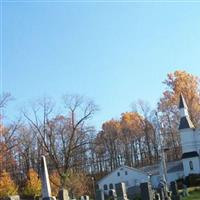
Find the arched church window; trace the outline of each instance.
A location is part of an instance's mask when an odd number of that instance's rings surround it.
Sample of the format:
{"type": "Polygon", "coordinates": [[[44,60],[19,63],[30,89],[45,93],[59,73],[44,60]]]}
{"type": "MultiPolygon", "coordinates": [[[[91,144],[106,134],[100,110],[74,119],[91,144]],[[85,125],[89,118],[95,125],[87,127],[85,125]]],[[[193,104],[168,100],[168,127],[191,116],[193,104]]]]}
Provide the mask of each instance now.
{"type": "Polygon", "coordinates": [[[189,161],[190,170],[193,170],[193,162],[191,161],[189,161]]]}
{"type": "Polygon", "coordinates": [[[113,189],[113,184],[111,184],[113,183],[109,184],[109,189],[113,189]]]}
{"type": "Polygon", "coordinates": [[[105,183],[104,188],[104,190],[108,190],[108,187],[105,183]]]}

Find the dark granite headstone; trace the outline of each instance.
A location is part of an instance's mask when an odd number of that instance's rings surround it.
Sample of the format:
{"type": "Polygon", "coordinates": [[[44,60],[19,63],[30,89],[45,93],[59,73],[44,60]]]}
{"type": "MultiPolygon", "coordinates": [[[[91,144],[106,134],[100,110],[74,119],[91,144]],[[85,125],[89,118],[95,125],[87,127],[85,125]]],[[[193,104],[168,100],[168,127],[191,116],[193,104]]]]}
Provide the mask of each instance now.
{"type": "Polygon", "coordinates": [[[58,199],[61,200],[69,200],[70,198],[69,197],[68,190],[64,189],[61,189],[58,194],[58,199]]]}
{"type": "Polygon", "coordinates": [[[170,184],[172,193],[173,195],[177,195],[178,193],[177,185],[175,181],[172,181],[170,184]]]}
{"type": "Polygon", "coordinates": [[[129,187],[127,190],[127,195],[128,199],[132,199],[137,198],[142,195],[141,194],[140,186],[131,186],[133,187],[129,187]]]}
{"type": "Polygon", "coordinates": [[[170,183],[172,194],[172,200],[180,200],[181,198],[178,192],[178,190],[177,185],[175,181],[173,181],[170,183]]]}
{"type": "Polygon", "coordinates": [[[104,194],[103,190],[99,189],[97,190],[96,191],[95,196],[95,200],[104,200],[105,198],[104,199],[104,194]]]}
{"type": "Polygon", "coordinates": [[[160,200],[160,194],[159,193],[155,193],[155,200],[160,200]]]}
{"type": "Polygon", "coordinates": [[[127,200],[127,196],[126,191],[125,183],[122,182],[120,183],[115,184],[116,193],[117,195],[117,199],[122,200],[127,200]]]}
{"type": "Polygon", "coordinates": [[[143,183],[140,184],[141,194],[141,199],[144,200],[153,200],[153,195],[151,187],[151,185],[147,182],[143,183]]]}
{"type": "Polygon", "coordinates": [[[116,191],[114,189],[110,189],[112,190],[109,190],[109,199],[114,200],[118,199],[117,198],[116,191]]]}

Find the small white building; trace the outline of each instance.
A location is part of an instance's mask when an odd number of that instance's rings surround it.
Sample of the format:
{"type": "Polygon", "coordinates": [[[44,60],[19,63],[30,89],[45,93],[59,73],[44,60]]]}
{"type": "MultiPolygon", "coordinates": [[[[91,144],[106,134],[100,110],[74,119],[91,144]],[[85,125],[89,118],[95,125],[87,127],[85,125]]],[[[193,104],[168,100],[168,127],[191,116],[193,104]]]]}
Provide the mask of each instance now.
{"type": "Polygon", "coordinates": [[[98,182],[99,189],[104,190],[105,194],[107,192],[111,189],[115,189],[115,184],[122,182],[124,182],[126,186],[126,188],[128,188],[132,186],[140,185],[140,183],[146,182],[150,180],[150,176],[145,172],[141,170],[134,168],[133,168],[126,166],[121,166],[116,169],[103,178],[98,182]]]}
{"type": "MultiPolygon", "coordinates": [[[[179,128],[181,140],[182,154],[182,159],[178,161],[170,162],[166,164],[167,172],[167,182],[169,183],[171,182],[189,175],[190,174],[200,174],[200,128],[196,129],[191,121],[188,113],[188,109],[185,101],[182,95],[180,95],[180,100],[179,104],[180,114],[181,119],[180,120],[179,128]]],[[[107,192],[111,189],[115,189],[115,184],[121,182],[125,183],[127,188],[139,185],[141,183],[145,182],[150,181],[154,188],[158,187],[160,180],[160,167],[158,163],[154,165],[148,166],[138,169],[126,166],[121,166],[116,169],[112,172],[103,178],[98,182],[99,189],[104,190],[102,191],[107,192]]]]}

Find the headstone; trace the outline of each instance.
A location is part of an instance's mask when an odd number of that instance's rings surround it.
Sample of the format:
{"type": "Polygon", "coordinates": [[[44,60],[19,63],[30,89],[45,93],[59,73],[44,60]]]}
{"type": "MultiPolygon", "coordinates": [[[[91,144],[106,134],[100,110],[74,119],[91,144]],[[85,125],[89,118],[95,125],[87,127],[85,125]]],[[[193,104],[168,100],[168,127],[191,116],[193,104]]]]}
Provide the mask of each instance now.
{"type": "Polygon", "coordinates": [[[183,196],[185,197],[189,196],[188,192],[187,185],[183,184],[183,196]]]}
{"type": "Polygon", "coordinates": [[[11,195],[13,196],[9,196],[5,199],[8,200],[20,200],[20,196],[18,195],[11,195]]]}
{"type": "Polygon", "coordinates": [[[127,200],[128,198],[127,197],[125,183],[124,182],[120,182],[122,183],[115,184],[116,193],[117,195],[117,199],[122,200],[127,200]]]}
{"type": "Polygon", "coordinates": [[[159,189],[158,187],[158,191],[160,198],[160,200],[165,200],[164,191],[164,189],[160,187],[159,189]]]}
{"type": "Polygon", "coordinates": [[[160,196],[159,193],[156,192],[155,195],[155,200],[160,200],[160,196]]]}
{"type": "Polygon", "coordinates": [[[69,200],[70,198],[69,197],[68,190],[64,189],[61,189],[58,194],[58,199],[61,200],[69,200]]]}
{"type": "Polygon", "coordinates": [[[89,196],[87,195],[85,195],[84,198],[84,200],[89,200],[89,196]]]}
{"type": "Polygon", "coordinates": [[[170,184],[172,193],[173,195],[177,195],[178,193],[177,185],[175,181],[172,181],[170,184]]]}
{"type": "Polygon", "coordinates": [[[178,190],[177,185],[175,181],[173,181],[170,183],[172,194],[172,200],[180,200],[181,197],[180,196],[178,192],[178,190]]]}
{"type": "Polygon", "coordinates": [[[42,156],[41,159],[41,172],[42,188],[42,200],[52,200],[56,198],[51,196],[51,191],[49,177],[46,163],[46,159],[45,156],[42,156]]]}
{"type": "Polygon", "coordinates": [[[135,199],[140,197],[141,195],[141,193],[140,186],[131,186],[133,187],[129,187],[127,190],[127,195],[128,199],[135,199]]]}
{"type": "Polygon", "coordinates": [[[118,199],[117,198],[116,191],[114,189],[110,189],[112,190],[109,190],[109,199],[114,200],[118,199]]]}
{"type": "Polygon", "coordinates": [[[153,195],[151,187],[151,185],[147,182],[143,183],[140,184],[141,194],[141,199],[144,200],[153,200],[153,195]]]}
{"type": "Polygon", "coordinates": [[[81,196],[81,200],[89,200],[89,196],[87,195],[83,195],[85,196],[81,196]]]}
{"type": "Polygon", "coordinates": [[[95,196],[96,198],[94,199],[99,200],[105,200],[104,195],[104,194],[103,190],[99,189],[97,190],[96,191],[95,196]]]}

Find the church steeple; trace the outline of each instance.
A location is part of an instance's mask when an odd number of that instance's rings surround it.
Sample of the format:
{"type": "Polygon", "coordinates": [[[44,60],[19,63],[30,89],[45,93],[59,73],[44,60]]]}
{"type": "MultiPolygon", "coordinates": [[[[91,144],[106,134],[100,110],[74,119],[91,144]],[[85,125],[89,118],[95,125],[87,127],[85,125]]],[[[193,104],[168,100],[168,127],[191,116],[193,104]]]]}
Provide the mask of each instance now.
{"type": "Polygon", "coordinates": [[[181,129],[194,128],[194,126],[191,120],[190,119],[188,112],[188,108],[184,98],[182,94],[180,94],[179,108],[180,112],[180,117],[181,117],[179,126],[179,130],[181,129]]]}

